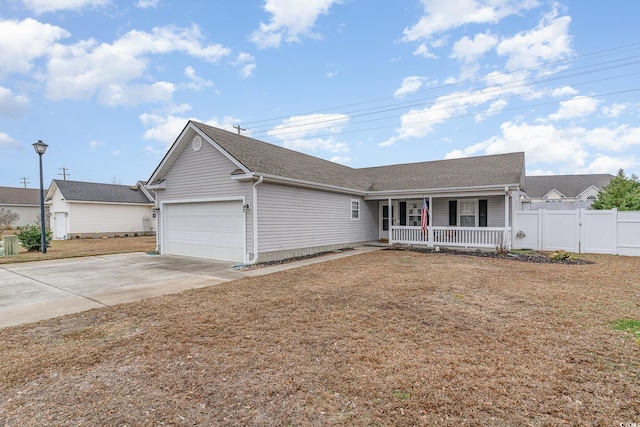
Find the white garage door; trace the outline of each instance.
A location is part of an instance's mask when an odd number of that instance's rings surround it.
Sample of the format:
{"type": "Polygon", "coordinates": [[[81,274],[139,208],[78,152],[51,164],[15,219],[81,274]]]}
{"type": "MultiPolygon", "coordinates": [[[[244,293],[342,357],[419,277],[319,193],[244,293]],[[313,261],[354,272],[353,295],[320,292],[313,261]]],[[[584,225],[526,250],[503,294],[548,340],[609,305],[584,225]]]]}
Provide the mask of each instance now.
{"type": "Polygon", "coordinates": [[[165,204],[163,210],[164,253],[169,254],[242,262],[243,260],[245,238],[244,233],[244,216],[241,201],[219,201],[215,202],[165,204]]]}

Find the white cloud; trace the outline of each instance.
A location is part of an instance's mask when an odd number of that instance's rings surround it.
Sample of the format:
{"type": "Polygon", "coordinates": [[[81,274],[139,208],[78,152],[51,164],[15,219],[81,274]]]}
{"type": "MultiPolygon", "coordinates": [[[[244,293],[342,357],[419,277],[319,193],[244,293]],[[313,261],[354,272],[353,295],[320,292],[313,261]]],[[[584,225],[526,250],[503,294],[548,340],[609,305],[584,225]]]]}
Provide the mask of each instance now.
{"type": "Polygon", "coordinates": [[[431,40],[435,35],[469,24],[477,24],[496,23],[507,16],[539,6],[537,0],[450,0],[446,1],[438,0],[422,0],[425,15],[414,25],[404,30],[403,40],[407,42],[423,41],[416,50],[415,54],[423,54],[428,52],[425,42],[431,40]]]}
{"type": "Polygon", "coordinates": [[[639,163],[635,155],[619,155],[611,156],[611,153],[637,152],[635,146],[640,146],[640,127],[620,126],[614,128],[600,127],[590,129],[572,126],[560,128],[550,124],[535,124],[506,122],[501,125],[501,135],[493,137],[487,140],[460,150],[454,150],[446,154],[446,158],[459,157],[487,154],[494,154],[523,151],[528,165],[557,165],[568,173],[609,173],[617,171],[622,165],[635,166],[639,163]],[[605,159],[616,159],[609,162],[605,159]]]}
{"type": "Polygon", "coordinates": [[[507,100],[502,99],[498,99],[498,100],[491,102],[488,109],[484,112],[475,116],[475,122],[478,123],[482,121],[486,118],[497,114],[503,110],[508,104],[507,100]]]}
{"type": "Polygon", "coordinates": [[[159,5],[159,0],[138,0],[135,6],[142,9],[155,8],[159,5]]]}
{"type": "Polygon", "coordinates": [[[194,68],[190,66],[186,67],[184,72],[185,76],[191,80],[191,83],[187,84],[190,89],[198,91],[204,89],[202,88],[213,86],[213,83],[210,81],[197,76],[194,68]]]}
{"type": "Polygon", "coordinates": [[[253,75],[256,68],[255,59],[252,55],[241,51],[238,55],[234,64],[235,65],[240,67],[239,75],[243,78],[247,78],[253,75]]]}
{"type": "Polygon", "coordinates": [[[572,19],[568,16],[557,17],[558,11],[554,9],[540,21],[537,27],[533,30],[523,31],[512,37],[502,39],[496,49],[497,53],[508,57],[506,65],[506,70],[514,70],[536,66],[545,63],[567,58],[572,55],[571,40],[569,33],[569,25],[572,19]]]}
{"type": "Polygon", "coordinates": [[[261,22],[259,28],[251,34],[250,40],[260,48],[265,48],[278,47],[283,40],[289,43],[300,41],[300,37],[319,38],[320,36],[311,30],[320,14],[327,15],[331,6],[342,2],[342,0],[308,0],[304,1],[292,0],[265,0],[264,10],[272,15],[268,25],[261,22]]]}
{"type": "Polygon", "coordinates": [[[349,146],[345,143],[337,141],[334,135],[340,133],[349,121],[349,116],[342,114],[309,114],[311,115],[293,116],[285,120],[279,125],[268,131],[268,135],[280,139],[283,146],[292,149],[309,153],[320,151],[324,151],[332,153],[345,153],[349,151],[349,146]]]}
{"type": "Polygon", "coordinates": [[[110,84],[104,87],[100,90],[99,97],[100,102],[108,106],[132,106],[149,103],[170,102],[175,91],[175,86],[171,83],[162,81],[151,84],[110,84]]]}
{"type": "Polygon", "coordinates": [[[565,86],[560,88],[556,88],[551,91],[551,96],[556,97],[561,97],[571,95],[575,95],[579,92],[577,90],[569,86],[565,86]]]}
{"type": "Polygon", "coordinates": [[[604,106],[602,109],[602,114],[607,117],[612,118],[617,118],[629,107],[628,103],[621,104],[617,103],[615,103],[610,106],[604,106]]]}
{"type": "Polygon", "coordinates": [[[418,76],[410,76],[405,78],[404,78],[402,82],[401,87],[397,89],[394,93],[396,97],[413,93],[417,91],[422,87],[425,82],[425,78],[418,76]]]}
{"type": "Polygon", "coordinates": [[[640,162],[636,156],[620,157],[613,157],[606,155],[597,155],[595,159],[587,165],[587,167],[583,170],[577,172],[582,173],[589,173],[594,174],[607,173],[615,175],[619,169],[624,169],[626,170],[634,168],[640,165],[640,162]]]}
{"type": "Polygon", "coordinates": [[[89,147],[91,151],[95,151],[101,146],[105,144],[103,141],[95,140],[91,140],[89,144],[89,147]]]}
{"type": "Polygon", "coordinates": [[[130,84],[131,81],[143,77],[148,65],[149,55],[179,52],[213,63],[230,54],[230,50],[220,45],[213,44],[207,45],[202,44],[200,30],[196,25],[189,28],[163,27],[154,28],[150,33],[133,30],[111,44],[104,43],[100,44],[93,40],[82,41],[68,46],[56,45],[52,50],[48,68],[47,94],[50,99],[89,99],[97,93],[100,100],[108,105],[116,105],[120,102],[125,105],[131,105],[138,96],[139,102],[152,102],[165,101],[170,98],[174,88],[171,83],[159,82],[152,84],[130,84]],[[136,97],[124,95],[128,91],[134,92],[136,97]]]}
{"type": "Polygon", "coordinates": [[[11,117],[20,117],[29,107],[29,101],[26,96],[16,95],[9,89],[0,86],[0,116],[11,117]]]}
{"type": "Polygon", "coordinates": [[[7,134],[2,132],[0,132],[0,148],[20,148],[20,143],[12,138],[7,134]]]}
{"type": "Polygon", "coordinates": [[[109,4],[112,0],[22,0],[23,4],[29,9],[33,11],[37,14],[62,10],[79,10],[85,8],[93,8],[109,4]]]}
{"type": "Polygon", "coordinates": [[[474,63],[485,53],[497,45],[498,41],[498,38],[488,33],[483,34],[478,34],[472,39],[466,36],[454,43],[453,50],[451,57],[456,58],[467,64],[474,63]]]}
{"type": "Polygon", "coordinates": [[[487,103],[491,103],[488,109],[475,118],[480,119],[490,114],[494,114],[500,111],[506,104],[499,99],[512,95],[522,95],[528,92],[529,88],[516,85],[508,86],[509,82],[516,78],[515,74],[508,76],[497,73],[493,73],[486,78],[494,84],[481,90],[461,91],[455,92],[438,98],[428,107],[421,109],[413,109],[402,115],[400,127],[396,131],[396,135],[381,143],[380,146],[390,146],[402,140],[424,137],[434,131],[435,126],[453,117],[469,114],[469,108],[478,108],[487,103]]]}
{"type": "Polygon", "coordinates": [[[598,103],[597,99],[581,96],[575,96],[573,99],[561,102],[559,110],[555,113],[548,116],[549,119],[554,121],[563,120],[567,120],[584,117],[596,111],[598,103]]]}
{"type": "MultiPolygon", "coordinates": [[[[146,113],[138,116],[143,125],[148,128],[143,135],[143,139],[148,140],[153,140],[161,142],[165,144],[165,150],[160,150],[163,154],[167,147],[174,143],[176,138],[182,131],[189,120],[199,120],[193,117],[190,118],[178,116],[171,114],[166,115],[150,114],[146,113]]],[[[204,121],[200,120],[209,125],[234,132],[237,131],[232,127],[241,121],[231,116],[227,116],[220,120],[214,118],[204,121]]],[[[155,147],[147,146],[144,150],[155,154],[159,152],[155,147]]]]}
{"type": "Polygon", "coordinates": [[[48,54],[51,50],[57,40],[69,37],[70,33],[62,28],[53,25],[41,23],[31,18],[28,18],[21,21],[9,20],[0,20],[0,76],[12,73],[26,73],[30,71],[33,65],[32,61],[48,54]]]}

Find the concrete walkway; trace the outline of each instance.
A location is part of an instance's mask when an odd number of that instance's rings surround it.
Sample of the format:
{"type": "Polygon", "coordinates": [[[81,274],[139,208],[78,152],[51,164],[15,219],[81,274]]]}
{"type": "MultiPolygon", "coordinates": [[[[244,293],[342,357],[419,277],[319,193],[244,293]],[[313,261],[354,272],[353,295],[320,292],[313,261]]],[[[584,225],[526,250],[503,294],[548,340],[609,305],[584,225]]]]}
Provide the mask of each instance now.
{"type": "Polygon", "coordinates": [[[358,247],[353,250],[328,254],[303,260],[243,271],[237,270],[228,262],[164,255],[150,255],[143,253],[133,253],[9,264],[0,264],[0,327],[12,326],[102,307],[213,285],[247,276],[256,276],[364,253],[380,249],[376,247],[358,247]]]}

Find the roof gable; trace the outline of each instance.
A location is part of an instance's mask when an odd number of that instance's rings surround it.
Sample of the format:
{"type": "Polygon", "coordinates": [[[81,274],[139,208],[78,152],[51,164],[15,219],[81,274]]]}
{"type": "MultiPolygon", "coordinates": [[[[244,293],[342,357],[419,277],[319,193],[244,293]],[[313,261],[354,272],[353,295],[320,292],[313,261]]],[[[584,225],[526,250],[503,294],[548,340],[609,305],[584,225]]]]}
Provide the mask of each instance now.
{"type": "Polygon", "coordinates": [[[87,202],[112,203],[135,204],[150,204],[155,203],[147,196],[147,192],[142,190],[139,185],[132,186],[75,181],[61,180],[53,180],[51,187],[51,192],[47,196],[48,200],[52,195],[56,188],[66,201],[87,202]]]}
{"type": "Polygon", "coordinates": [[[554,190],[567,197],[574,198],[583,193],[590,188],[594,187],[600,190],[609,183],[615,176],[608,174],[581,174],[577,175],[560,175],[526,176],[526,192],[529,197],[543,197],[554,190]]]}

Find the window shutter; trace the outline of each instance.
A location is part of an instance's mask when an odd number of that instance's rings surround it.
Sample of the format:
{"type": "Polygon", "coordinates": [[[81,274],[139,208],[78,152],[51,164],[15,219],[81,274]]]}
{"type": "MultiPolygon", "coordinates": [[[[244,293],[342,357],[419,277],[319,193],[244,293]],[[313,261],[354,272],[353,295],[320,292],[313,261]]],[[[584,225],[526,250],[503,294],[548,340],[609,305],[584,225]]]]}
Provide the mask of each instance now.
{"type": "Polygon", "coordinates": [[[449,203],[449,226],[456,226],[457,224],[457,200],[450,200],[449,203]]]}
{"type": "Polygon", "coordinates": [[[487,227],[488,205],[488,200],[484,199],[480,199],[482,200],[479,200],[479,226],[482,227],[487,227]]]}
{"type": "Polygon", "coordinates": [[[399,207],[400,212],[400,216],[399,221],[401,226],[406,226],[407,224],[407,203],[405,202],[400,202],[399,207]]]}

